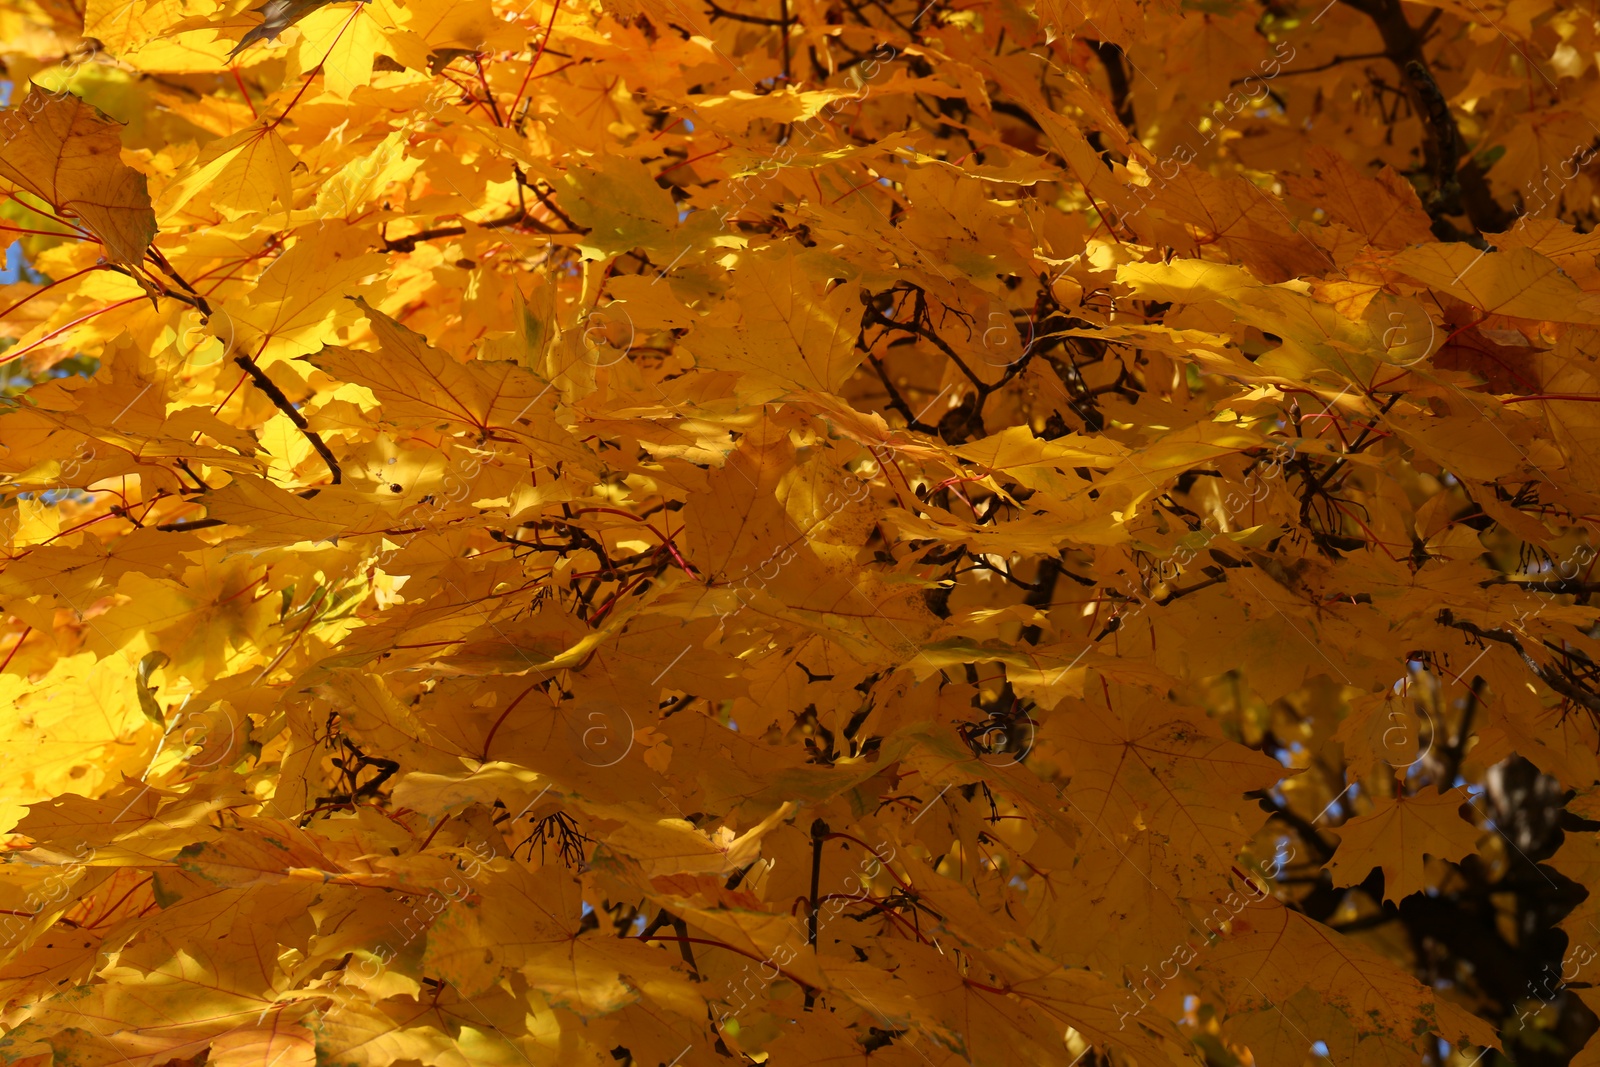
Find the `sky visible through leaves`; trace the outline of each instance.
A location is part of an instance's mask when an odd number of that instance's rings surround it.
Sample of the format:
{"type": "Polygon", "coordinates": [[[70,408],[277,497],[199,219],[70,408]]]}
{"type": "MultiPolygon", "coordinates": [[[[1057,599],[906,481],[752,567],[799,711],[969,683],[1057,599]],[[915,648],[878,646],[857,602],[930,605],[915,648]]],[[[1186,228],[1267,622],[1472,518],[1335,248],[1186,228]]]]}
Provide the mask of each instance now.
{"type": "Polygon", "coordinates": [[[264,0],[0,0],[0,974],[0,1063],[12,1067],[845,1067],[1348,1067],[1593,1067],[1600,1062],[1600,605],[1600,15],[1567,0],[264,0]]]}

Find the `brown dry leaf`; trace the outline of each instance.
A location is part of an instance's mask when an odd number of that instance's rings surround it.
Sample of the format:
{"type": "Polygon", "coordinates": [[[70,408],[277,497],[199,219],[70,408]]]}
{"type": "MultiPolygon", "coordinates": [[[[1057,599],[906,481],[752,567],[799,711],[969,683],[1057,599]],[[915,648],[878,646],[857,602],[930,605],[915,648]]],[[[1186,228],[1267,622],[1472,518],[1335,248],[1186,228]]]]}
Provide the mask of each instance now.
{"type": "Polygon", "coordinates": [[[121,160],[122,142],[117,122],[68,92],[53,93],[30,82],[27,97],[0,115],[4,135],[0,140],[0,176],[43,201],[66,219],[77,219],[104,244],[108,258],[130,267],[140,267],[156,233],[156,221],[145,176],[121,160]]]}

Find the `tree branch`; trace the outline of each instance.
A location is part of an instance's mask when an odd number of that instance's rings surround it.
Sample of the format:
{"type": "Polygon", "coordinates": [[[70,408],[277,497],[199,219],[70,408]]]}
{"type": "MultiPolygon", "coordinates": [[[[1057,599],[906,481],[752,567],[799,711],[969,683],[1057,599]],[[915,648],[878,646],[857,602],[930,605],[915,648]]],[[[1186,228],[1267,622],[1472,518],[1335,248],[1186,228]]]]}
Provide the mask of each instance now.
{"type": "Polygon", "coordinates": [[[1116,115],[1131,136],[1136,138],[1135,117],[1131,95],[1131,87],[1124,55],[1120,47],[1114,43],[1105,41],[1086,42],[1100,60],[1106,72],[1111,93],[1111,100],[1116,115]]]}
{"type": "Polygon", "coordinates": [[[1503,629],[1485,629],[1473,623],[1455,619],[1450,609],[1445,609],[1435,618],[1438,624],[1457,629],[1483,640],[1489,640],[1508,645],[1516,651],[1532,673],[1551,689],[1600,717],[1600,695],[1578,684],[1559,670],[1545,667],[1532,658],[1515,635],[1503,629]]]}
{"type": "Polygon", "coordinates": [[[284,393],[265,373],[252,357],[239,353],[234,360],[250,377],[253,383],[271,399],[275,406],[288,417],[312,445],[324,461],[331,473],[331,484],[340,484],[342,480],[342,471],[336,459],[319,434],[311,430],[307,422],[284,393]]]}
{"type": "Polygon", "coordinates": [[[1446,240],[1459,236],[1443,216],[1464,213],[1480,233],[1503,231],[1512,216],[1491,195],[1484,173],[1470,156],[1462,163],[1465,147],[1457,123],[1428,66],[1422,47],[1431,19],[1420,28],[1412,27],[1404,13],[1401,0],[1342,0],[1348,6],[1369,16],[1378,30],[1385,46],[1385,54],[1401,74],[1406,94],[1424,126],[1424,159],[1436,185],[1429,204],[1437,235],[1446,240]]]}

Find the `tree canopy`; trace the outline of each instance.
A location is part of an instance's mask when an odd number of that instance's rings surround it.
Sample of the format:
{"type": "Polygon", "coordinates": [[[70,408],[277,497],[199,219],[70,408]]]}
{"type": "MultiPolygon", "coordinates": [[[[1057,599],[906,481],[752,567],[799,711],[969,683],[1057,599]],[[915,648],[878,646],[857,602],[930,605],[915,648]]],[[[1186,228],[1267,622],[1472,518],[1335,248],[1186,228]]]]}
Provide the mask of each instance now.
{"type": "Polygon", "coordinates": [[[1600,18],[1569,0],[760,0],[6,0],[0,7],[0,232],[9,245],[0,330],[0,1063],[31,1067],[603,1067],[1205,1064],[1213,1067],[1595,1065],[1600,867],[1600,457],[1600,18]]]}

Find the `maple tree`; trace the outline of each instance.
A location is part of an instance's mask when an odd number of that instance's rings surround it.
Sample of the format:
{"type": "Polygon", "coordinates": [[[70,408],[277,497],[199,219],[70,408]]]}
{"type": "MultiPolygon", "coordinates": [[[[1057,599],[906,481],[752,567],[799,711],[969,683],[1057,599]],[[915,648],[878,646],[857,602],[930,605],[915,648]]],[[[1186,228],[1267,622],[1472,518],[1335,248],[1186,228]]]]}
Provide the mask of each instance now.
{"type": "Polygon", "coordinates": [[[1599,20],[1579,6],[1552,2],[933,1],[499,0],[11,0],[0,7],[0,193],[14,280],[0,287],[0,821],[0,1062],[19,1065],[944,1064],[1597,1064],[1594,963],[1600,916],[1600,635],[1594,525],[1600,522],[1600,198],[1599,20]]]}

